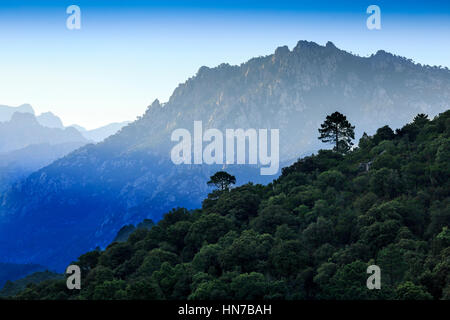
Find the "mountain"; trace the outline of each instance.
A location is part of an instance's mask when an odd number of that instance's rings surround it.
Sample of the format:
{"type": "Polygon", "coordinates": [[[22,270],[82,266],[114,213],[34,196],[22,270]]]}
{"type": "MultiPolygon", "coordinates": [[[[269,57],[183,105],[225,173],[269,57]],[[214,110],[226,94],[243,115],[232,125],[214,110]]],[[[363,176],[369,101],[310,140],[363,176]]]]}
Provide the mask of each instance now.
{"type": "Polygon", "coordinates": [[[57,159],[61,158],[73,151],[85,145],[86,141],[80,141],[78,142],[70,142],[53,145],[47,143],[30,145],[21,149],[16,150],[5,153],[0,153],[0,193],[6,190],[11,184],[27,177],[31,173],[40,169],[48,165],[57,159]]]}
{"type": "Polygon", "coordinates": [[[88,142],[75,128],[66,128],[62,129],[45,127],[40,124],[39,123],[34,115],[29,113],[21,113],[15,112],[9,121],[0,123],[0,153],[4,153],[15,150],[21,149],[34,144],[46,144],[54,145],[72,142],[88,142]]]}
{"type": "Polygon", "coordinates": [[[45,267],[39,265],[33,264],[22,264],[4,263],[0,262],[0,290],[8,280],[13,281],[24,277],[32,273],[45,270],[45,267]]]}
{"type": "Polygon", "coordinates": [[[81,290],[68,290],[63,279],[36,285],[16,295],[13,299],[126,300],[260,300],[450,300],[450,294],[450,136],[450,109],[431,120],[422,114],[395,132],[388,126],[380,127],[373,136],[364,135],[357,147],[344,155],[330,150],[320,150],[317,154],[300,159],[291,166],[283,168],[281,176],[265,187],[251,183],[228,190],[212,191],[198,209],[189,211],[181,208],[171,210],[152,228],[123,227],[119,237],[105,249],[84,253],[74,263],[83,270],[81,290]],[[380,290],[367,290],[369,285],[376,269],[381,270],[380,290]]]}
{"type": "MultiPolygon", "coordinates": [[[[95,142],[100,142],[109,136],[114,134],[122,128],[130,123],[129,121],[125,121],[121,122],[115,122],[92,130],[88,130],[81,126],[75,124],[68,127],[68,128],[73,127],[83,135],[87,140],[95,142]]],[[[27,113],[35,116],[35,112],[32,106],[28,104],[24,104],[20,106],[14,107],[0,105],[0,122],[6,122],[10,121],[14,113],[27,113]]],[[[37,121],[42,127],[62,129],[65,128],[60,118],[51,112],[45,112],[35,117],[37,121]]]]}
{"type": "MultiPolygon", "coordinates": [[[[239,66],[224,64],[214,68],[201,67],[196,75],[177,87],[167,103],[161,103],[157,100],[149,106],[144,115],[101,143],[86,146],[34,173],[5,192],[0,201],[0,255],[9,261],[39,263],[62,270],[73,258],[90,249],[107,246],[124,225],[135,224],[147,218],[157,221],[172,207],[197,208],[209,190],[205,183],[213,172],[222,169],[223,165],[174,165],[170,158],[170,151],[174,144],[170,139],[174,129],[185,128],[192,132],[194,120],[202,120],[204,129],[217,128],[225,132],[226,128],[280,129],[280,160],[290,164],[298,156],[311,153],[319,148],[317,129],[327,114],[337,111],[343,112],[356,128],[357,138],[365,131],[372,134],[377,128],[387,124],[394,128],[410,121],[416,114],[424,112],[432,116],[447,109],[450,104],[450,71],[442,68],[419,65],[408,59],[380,51],[369,57],[359,57],[339,49],[329,42],[324,46],[301,40],[295,48],[280,47],[271,55],[252,59],[239,66]]],[[[260,176],[258,167],[227,165],[226,170],[238,177],[238,183],[267,183],[277,176],[260,176]]]]}
{"type": "Polygon", "coordinates": [[[79,131],[81,133],[83,133],[87,131],[85,128],[79,125],[74,124],[74,125],[69,126],[72,127],[79,131]]]}
{"type": "Polygon", "coordinates": [[[14,107],[0,106],[0,119],[5,120],[0,125],[0,193],[12,184],[24,178],[33,172],[44,167],[57,159],[62,157],[74,150],[90,142],[98,142],[115,133],[128,123],[113,123],[103,127],[88,131],[79,126],[74,129],[75,126],[65,128],[60,118],[50,112],[43,113],[38,116],[34,116],[34,109],[29,105],[23,105],[18,107],[14,107]]]}
{"type": "Polygon", "coordinates": [[[64,126],[60,118],[50,112],[45,112],[36,117],[37,121],[43,126],[45,127],[52,128],[64,129],[64,126]]]}
{"type": "Polygon", "coordinates": [[[5,122],[10,121],[12,116],[15,112],[24,113],[29,113],[33,115],[35,114],[35,113],[31,105],[27,104],[24,104],[17,107],[6,106],[4,105],[0,105],[0,122],[5,122]]]}
{"type": "MultiPolygon", "coordinates": [[[[25,177],[29,174],[49,164],[55,160],[88,143],[88,140],[83,137],[80,133],[73,128],[50,128],[41,124],[38,120],[44,121],[47,125],[51,124],[51,119],[60,119],[49,113],[36,117],[30,112],[22,113],[16,112],[12,114],[10,121],[0,122],[0,192],[4,191],[7,187],[25,177]]],[[[59,121],[52,121],[56,125],[59,121]]],[[[21,110],[20,107],[13,110],[21,110]]]]}
{"type": "Polygon", "coordinates": [[[7,281],[4,286],[0,291],[0,297],[10,297],[15,295],[19,293],[31,285],[34,284],[34,285],[39,284],[45,281],[54,280],[62,280],[66,278],[63,274],[59,274],[46,270],[44,271],[40,271],[30,274],[25,277],[20,279],[13,282],[11,281],[7,281]]]}
{"type": "Polygon", "coordinates": [[[72,125],[72,128],[73,127],[79,131],[85,138],[91,141],[97,142],[101,142],[102,141],[108,137],[116,133],[125,126],[129,124],[131,122],[127,121],[124,121],[126,122],[111,123],[107,125],[94,129],[90,130],[86,130],[86,129],[78,125],[72,125]]]}

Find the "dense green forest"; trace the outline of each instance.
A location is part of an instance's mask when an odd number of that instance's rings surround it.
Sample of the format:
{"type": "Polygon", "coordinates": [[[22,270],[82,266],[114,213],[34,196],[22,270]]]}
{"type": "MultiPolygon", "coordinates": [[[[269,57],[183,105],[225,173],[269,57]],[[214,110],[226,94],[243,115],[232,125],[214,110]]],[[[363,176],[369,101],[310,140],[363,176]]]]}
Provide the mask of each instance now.
{"type": "Polygon", "coordinates": [[[26,264],[4,263],[0,262],[0,290],[8,280],[14,280],[22,278],[28,274],[35,272],[41,271],[45,270],[45,267],[35,264],[26,264]]]}
{"type": "Polygon", "coordinates": [[[3,287],[0,291],[0,297],[6,297],[15,295],[19,293],[32,283],[35,284],[43,282],[47,280],[60,280],[65,278],[64,275],[45,270],[43,271],[35,272],[20,279],[15,281],[7,281],[3,287]]]}
{"type": "Polygon", "coordinates": [[[190,211],[182,208],[174,209],[155,225],[147,223],[133,231],[126,241],[116,241],[105,249],[85,253],[75,262],[82,270],[82,290],[67,290],[65,280],[52,280],[30,285],[13,298],[18,299],[450,299],[450,162],[450,110],[431,120],[422,114],[395,132],[387,126],[381,128],[372,136],[364,135],[357,146],[344,154],[329,150],[322,150],[283,169],[281,176],[268,186],[248,184],[236,188],[212,191],[199,209],[190,211]],[[373,263],[381,268],[381,290],[370,290],[366,288],[367,267],[373,263]]]}

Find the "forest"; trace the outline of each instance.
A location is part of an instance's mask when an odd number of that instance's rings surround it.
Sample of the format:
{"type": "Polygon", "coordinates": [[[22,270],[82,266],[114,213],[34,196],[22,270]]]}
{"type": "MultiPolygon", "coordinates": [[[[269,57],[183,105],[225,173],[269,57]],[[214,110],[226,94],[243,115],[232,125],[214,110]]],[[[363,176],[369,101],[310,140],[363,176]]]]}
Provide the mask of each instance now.
{"type": "Polygon", "coordinates": [[[394,131],[388,125],[378,129],[372,137],[365,133],[354,148],[343,148],[337,141],[334,150],[321,150],[316,154],[302,158],[290,166],[283,168],[281,176],[268,185],[247,184],[236,187],[222,187],[211,192],[197,210],[177,208],[170,211],[157,223],[142,223],[127,236],[118,238],[105,249],[85,253],[72,263],[81,267],[81,290],[67,290],[65,279],[55,279],[31,284],[9,299],[34,299],[107,300],[122,299],[176,300],[258,299],[317,300],[431,300],[450,299],[450,147],[450,109],[433,119],[423,114],[417,115],[413,121],[394,131]],[[368,265],[378,265],[381,270],[381,290],[369,290],[366,286],[368,265]]]}

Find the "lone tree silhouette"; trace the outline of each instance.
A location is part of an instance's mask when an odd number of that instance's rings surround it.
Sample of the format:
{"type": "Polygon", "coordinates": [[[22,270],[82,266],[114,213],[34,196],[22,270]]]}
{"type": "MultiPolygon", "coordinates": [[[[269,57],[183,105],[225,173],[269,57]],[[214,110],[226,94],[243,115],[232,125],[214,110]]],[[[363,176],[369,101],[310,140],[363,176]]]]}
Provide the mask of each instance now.
{"type": "Polygon", "coordinates": [[[336,146],[332,149],[338,152],[344,153],[348,151],[353,144],[351,139],[354,139],[354,126],[347,120],[346,116],[336,111],[332,114],[327,116],[324,122],[318,130],[320,134],[319,139],[325,143],[332,143],[336,146]]]}
{"type": "Polygon", "coordinates": [[[207,182],[207,185],[212,185],[217,187],[220,191],[228,190],[230,185],[236,183],[236,178],[233,176],[224,171],[219,171],[214,174],[214,175],[210,177],[210,181],[207,182]]]}

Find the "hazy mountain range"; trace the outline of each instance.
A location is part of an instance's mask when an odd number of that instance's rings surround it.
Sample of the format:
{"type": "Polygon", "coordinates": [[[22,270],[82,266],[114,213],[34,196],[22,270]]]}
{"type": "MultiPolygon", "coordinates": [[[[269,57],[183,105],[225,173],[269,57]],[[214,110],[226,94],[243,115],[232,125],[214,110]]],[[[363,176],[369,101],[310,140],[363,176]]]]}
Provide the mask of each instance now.
{"type": "Polygon", "coordinates": [[[7,153],[0,153],[0,192],[1,192],[8,188],[10,184],[25,178],[31,173],[39,169],[68,154],[74,150],[86,144],[86,141],[76,141],[72,142],[69,142],[52,145],[48,143],[34,144],[18,150],[11,151],[7,153]]]}
{"type": "Polygon", "coordinates": [[[35,115],[34,109],[33,109],[31,105],[27,104],[25,104],[15,107],[13,107],[4,105],[0,105],[0,122],[6,122],[11,120],[12,116],[15,112],[24,113],[29,113],[35,115]]]}
{"type": "MultiPolygon", "coordinates": [[[[37,122],[44,127],[49,128],[63,129],[68,128],[74,128],[81,133],[84,138],[92,142],[99,142],[120,130],[121,128],[130,123],[130,121],[126,121],[115,123],[111,123],[92,130],[88,130],[81,126],[76,124],[65,127],[60,118],[51,112],[45,112],[35,117],[37,122]]],[[[11,120],[14,113],[25,113],[35,115],[35,112],[32,106],[28,104],[25,104],[15,107],[0,105],[0,122],[7,122],[11,120]]]]}
{"type": "Polygon", "coordinates": [[[0,192],[5,190],[10,184],[24,178],[29,174],[68,154],[78,148],[89,143],[98,142],[120,130],[128,122],[120,123],[115,123],[92,130],[87,130],[81,127],[77,126],[64,127],[60,118],[50,112],[43,113],[37,116],[30,105],[26,104],[16,107],[0,106],[0,192]]]}
{"type": "Polygon", "coordinates": [[[101,142],[102,141],[106,138],[114,134],[120,130],[122,128],[130,123],[130,121],[125,121],[123,122],[111,123],[107,125],[95,129],[89,130],[88,130],[81,126],[77,125],[73,125],[70,127],[73,127],[79,131],[85,138],[91,141],[97,142],[101,142]]]}
{"type": "Polygon", "coordinates": [[[42,126],[34,115],[29,113],[19,113],[15,112],[9,122],[0,122],[0,153],[4,153],[24,148],[30,145],[43,144],[47,143],[53,145],[57,145],[62,143],[75,142],[88,142],[88,140],[81,135],[81,133],[74,128],[65,128],[61,129],[57,128],[51,128],[42,126]]]}
{"type": "MultiPolygon", "coordinates": [[[[0,201],[0,256],[11,262],[32,262],[62,269],[74,258],[90,249],[108,244],[122,226],[149,218],[156,220],[165,212],[175,206],[197,207],[209,189],[206,185],[209,175],[222,166],[173,165],[169,155],[172,144],[170,137],[173,129],[186,128],[192,131],[194,120],[202,120],[205,128],[257,128],[280,128],[280,158],[287,162],[318,149],[317,129],[327,114],[337,110],[347,115],[348,120],[355,125],[358,138],[365,130],[372,134],[375,129],[387,124],[394,128],[411,121],[415,115],[422,112],[433,116],[447,109],[450,104],[450,70],[419,65],[408,59],[380,51],[369,57],[359,57],[337,48],[330,41],[324,46],[301,40],[295,48],[280,47],[271,55],[252,59],[238,66],[223,64],[215,68],[201,67],[196,75],[177,87],[167,103],[162,104],[156,100],[139,119],[123,128],[116,134],[95,145],[87,145],[31,175],[5,192],[0,201]]],[[[260,177],[257,168],[245,166],[230,166],[226,169],[236,175],[238,182],[266,182],[275,177],[260,177]]]]}

